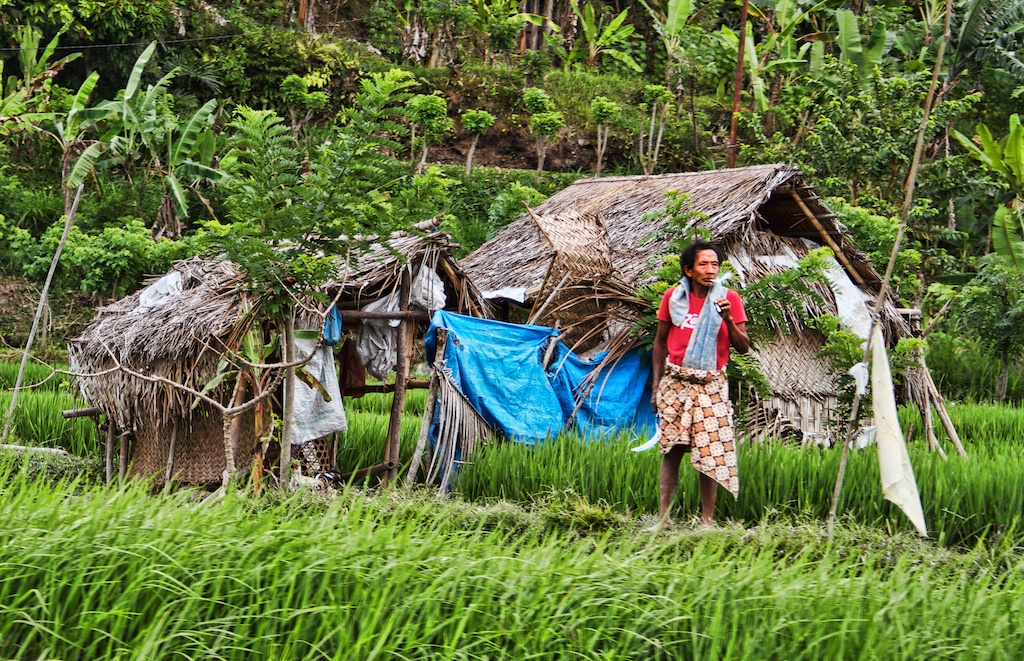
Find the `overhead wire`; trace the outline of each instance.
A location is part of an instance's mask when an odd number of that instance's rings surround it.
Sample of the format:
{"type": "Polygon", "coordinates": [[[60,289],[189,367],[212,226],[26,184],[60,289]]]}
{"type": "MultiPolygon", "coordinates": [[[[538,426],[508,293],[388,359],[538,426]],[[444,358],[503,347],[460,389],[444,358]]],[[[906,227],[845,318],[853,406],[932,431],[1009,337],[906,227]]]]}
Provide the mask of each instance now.
{"type": "MultiPolygon", "coordinates": [[[[149,41],[118,43],[87,44],[72,46],[56,46],[53,50],[80,50],[98,48],[124,48],[149,45],[153,40],[149,41]]],[[[168,40],[156,40],[165,45],[170,45],[182,43],[188,43],[217,40],[230,39],[244,35],[244,33],[236,33],[236,34],[168,40]]],[[[8,47],[6,48],[0,48],[0,53],[11,52],[19,52],[33,49],[18,47],[19,48],[8,47]]]]}

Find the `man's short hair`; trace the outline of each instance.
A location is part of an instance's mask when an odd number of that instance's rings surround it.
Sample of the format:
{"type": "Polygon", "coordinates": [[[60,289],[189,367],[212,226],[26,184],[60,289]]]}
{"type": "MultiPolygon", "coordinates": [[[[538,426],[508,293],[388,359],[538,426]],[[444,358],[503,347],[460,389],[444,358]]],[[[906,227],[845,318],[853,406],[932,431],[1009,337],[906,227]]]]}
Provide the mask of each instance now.
{"type": "Polygon", "coordinates": [[[694,268],[697,256],[702,250],[710,250],[714,251],[720,263],[724,261],[724,257],[719,247],[711,243],[704,240],[697,240],[684,249],[680,258],[680,268],[694,268]]]}

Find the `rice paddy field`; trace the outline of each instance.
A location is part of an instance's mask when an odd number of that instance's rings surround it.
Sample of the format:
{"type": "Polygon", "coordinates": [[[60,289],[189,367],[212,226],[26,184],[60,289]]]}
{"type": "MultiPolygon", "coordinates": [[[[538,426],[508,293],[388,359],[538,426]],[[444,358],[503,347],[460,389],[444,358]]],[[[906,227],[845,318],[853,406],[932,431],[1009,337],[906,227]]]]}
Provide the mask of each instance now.
{"type": "MultiPolygon", "coordinates": [[[[507,443],[488,446],[463,467],[453,492],[442,497],[427,487],[378,490],[368,483],[331,494],[273,493],[256,498],[243,487],[215,495],[190,491],[154,494],[142,483],[111,489],[82,473],[31,470],[41,460],[21,454],[0,456],[0,659],[623,659],[1017,658],[1024,647],[1024,410],[975,404],[950,407],[971,458],[942,461],[912,435],[910,450],[932,536],[920,540],[899,512],[881,498],[876,457],[870,449],[852,454],[834,537],[823,527],[838,463],[838,452],[770,443],[741,449],[741,497],[736,501],[720,493],[717,526],[703,529],[692,520],[698,508],[697,480],[685,466],[676,515],[679,524],[670,531],[644,533],[656,510],[658,453],[631,454],[631,437],[585,440],[568,435],[533,449],[507,443]]],[[[338,455],[343,469],[381,461],[389,397],[346,401],[350,426],[338,455]]],[[[34,438],[56,400],[33,409],[18,441],[72,447],[86,455],[97,453],[97,441],[75,431],[34,438]]],[[[414,392],[402,431],[403,462],[413,453],[424,403],[423,392],[414,392]]],[[[24,398],[49,396],[41,389],[24,398]]]]}

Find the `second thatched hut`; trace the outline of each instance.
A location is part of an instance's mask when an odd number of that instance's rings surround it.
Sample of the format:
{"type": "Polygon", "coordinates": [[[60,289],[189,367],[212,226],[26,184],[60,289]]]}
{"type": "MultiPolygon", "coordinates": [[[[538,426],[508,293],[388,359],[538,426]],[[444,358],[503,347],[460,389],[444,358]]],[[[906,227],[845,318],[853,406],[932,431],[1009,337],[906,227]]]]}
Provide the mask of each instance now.
{"type": "MultiPolygon", "coordinates": [[[[250,369],[246,379],[219,377],[225,357],[242,355],[247,336],[269,347],[272,335],[280,332],[260,318],[258,297],[246,288],[245,274],[229,262],[196,258],[177,263],[165,277],[145,283],[149,286],[102,309],[79,337],[69,342],[70,362],[90,411],[106,419],[108,480],[113,469],[115,440],[120,439],[120,474],[151,479],[156,483],[219,484],[226,475],[252,466],[259,439],[269,433],[270,411],[280,410],[276,395],[283,369],[250,369]],[[246,402],[269,389],[276,394],[228,422],[233,428],[225,434],[225,419],[217,408],[196,399],[196,391],[211,397],[225,407],[246,402]]],[[[488,305],[454,260],[447,234],[399,233],[356,255],[341,267],[336,280],[325,288],[325,294],[336,299],[347,331],[366,321],[382,320],[399,322],[399,350],[389,368],[399,370],[398,383],[364,386],[361,391],[402,390],[419,385],[409,379],[409,362],[416,328],[425,327],[429,312],[410,305],[410,291],[418,274],[429,269],[443,286],[445,302],[437,306],[476,317],[485,314],[488,305]],[[388,297],[397,303],[382,312],[365,312],[359,308],[388,297]]],[[[397,431],[402,408],[395,407],[391,422],[396,442],[382,449],[385,461],[377,467],[349,467],[394,473],[397,466],[397,431]]]]}
{"type": "MultiPolygon", "coordinates": [[[[498,232],[492,239],[460,263],[487,296],[506,307],[531,309],[533,321],[565,327],[582,349],[599,348],[624,336],[618,313],[625,293],[654,280],[653,270],[673,239],[665,233],[669,221],[657,212],[665,210],[670,190],[686,195],[685,210],[694,214],[692,223],[705,230],[723,250],[745,284],[793,266],[812,249],[825,245],[833,250],[836,262],[830,274],[831,286],[822,291],[824,304],[808,311],[814,314],[830,313],[866,336],[869,319],[866,304],[877,296],[882,280],[863,253],[853,246],[852,237],[796,167],[774,164],[723,170],[661,175],[580,179],[498,232]],[[589,308],[581,313],[579,304],[590,291],[589,308]],[[576,289],[569,297],[566,288],[576,289]]],[[[788,427],[809,436],[827,437],[835,435],[837,382],[827,361],[817,357],[824,340],[822,334],[801,324],[794,313],[791,327],[775,329],[774,343],[754,348],[754,357],[770,383],[772,396],[757,403],[755,423],[761,430],[788,427]]],[[[911,328],[888,291],[879,316],[889,343],[912,334],[911,328]]],[[[911,376],[911,396],[923,402],[927,388],[924,375],[911,376]]]]}

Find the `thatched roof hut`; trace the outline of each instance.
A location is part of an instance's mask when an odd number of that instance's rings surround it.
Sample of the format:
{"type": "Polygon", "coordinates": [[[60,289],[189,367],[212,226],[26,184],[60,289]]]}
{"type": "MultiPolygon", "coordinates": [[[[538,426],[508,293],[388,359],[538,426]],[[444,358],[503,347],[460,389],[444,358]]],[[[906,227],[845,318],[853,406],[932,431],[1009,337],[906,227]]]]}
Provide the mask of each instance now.
{"type": "MultiPolygon", "coordinates": [[[[800,168],[777,164],[723,170],[651,176],[615,177],[578,180],[498,232],[492,239],[460,263],[480,288],[489,293],[501,291],[506,298],[518,287],[525,304],[537,310],[539,298],[551,296],[552,278],[547,274],[559,264],[564,272],[564,255],[581,250],[557,236],[557,230],[589,223],[603,228],[602,240],[589,240],[595,252],[609,253],[615,270],[603,278],[632,291],[653,279],[652,268],[671,244],[666,216],[650,217],[667,206],[666,192],[675,191],[687,195],[685,210],[699,214],[690,222],[709,232],[747,283],[791,266],[816,246],[829,246],[835,254],[845,289],[860,292],[861,302],[877,295],[882,279],[863,254],[853,246],[850,233],[804,179],[800,168]]],[[[798,332],[778,328],[774,345],[755,348],[755,357],[771,384],[774,395],[770,402],[763,402],[764,414],[808,432],[825,433],[824,425],[835,404],[836,385],[824,362],[815,356],[824,343],[822,335],[801,325],[798,332]]],[[[911,328],[900,315],[890,295],[880,318],[890,341],[911,335],[911,328]]],[[[809,310],[813,313],[840,313],[836,292],[823,287],[824,308],[809,310]]],[[[576,276],[586,280],[585,268],[576,276]]]]}
{"type": "MultiPolygon", "coordinates": [[[[232,263],[195,258],[176,263],[171,271],[180,274],[180,292],[155,310],[140,307],[141,290],[101,309],[79,337],[68,342],[71,365],[88,405],[99,408],[124,438],[130,438],[130,475],[164,480],[169,472],[176,481],[192,484],[219,482],[227,466],[222,416],[205,402],[195,406],[194,396],[163,383],[146,380],[117,369],[118,364],[143,375],[163,377],[201,392],[217,373],[219,360],[228,352],[240,352],[245,333],[260,318],[259,299],[245,288],[245,275],[232,263]]],[[[426,264],[437,271],[448,293],[448,309],[481,316],[488,305],[454,260],[446,234],[416,235],[401,233],[382,243],[378,242],[340,268],[337,280],[326,287],[331,298],[341,290],[338,306],[353,308],[398,289],[404,272],[426,264]]],[[[258,433],[255,411],[243,414],[234,455],[244,467],[256,445],[258,433]]],[[[207,393],[226,406],[234,393],[233,383],[227,381],[207,393]]]]}

